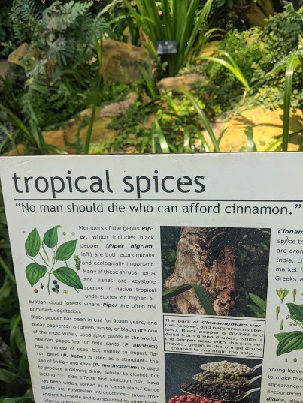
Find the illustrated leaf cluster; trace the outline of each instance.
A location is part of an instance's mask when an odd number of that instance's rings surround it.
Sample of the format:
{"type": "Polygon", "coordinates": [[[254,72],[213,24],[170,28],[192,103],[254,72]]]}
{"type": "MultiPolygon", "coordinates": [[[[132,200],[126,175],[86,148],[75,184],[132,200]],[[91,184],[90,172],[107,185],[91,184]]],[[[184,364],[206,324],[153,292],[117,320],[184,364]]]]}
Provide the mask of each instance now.
{"type": "MultiPolygon", "coordinates": [[[[294,331],[292,332],[282,332],[275,334],[275,337],[278,341],[277,349],[276,353],[278,357],[279,356],[286,353],[290,353],[291,351],[303,349],[303,331],[294,331]]],[[[299,305],[292,303],[286,303],[289,311],[289,316],[294,322],[296,324],[303,327],[303,305],[299,305]]]]}
{"type": "MultiPolygon", "coordinates": [[[[25,242],[25,250],[28,257],[33,259],[34,261],[28,264],[26,268],[26,277],[32,287],[40,281],[47,273],[48,275],[48,280],[47,289],[50,294],[50,276],[53,275],[57,280],[66,285],[75,289],[84,289],[80,278],[76,271],[68,266],[67,262],[73,255],[76,249],[77,244],[77,240],[70,240],[59,245],[58,229],[60,226],[58,225],[47,230],[44,234],[42,240],[37,229],[33,229],[29,234],[25,242]],[[66,264],[57,268],[56,269],[56,263],[63,262],[66,264]],[[32,258],[39,258],[39,261],[36,261],[32,258]]],[[[74,258],[77,270],[79,270],[80,265],[79,258],[75,254],[74,258]]]]}

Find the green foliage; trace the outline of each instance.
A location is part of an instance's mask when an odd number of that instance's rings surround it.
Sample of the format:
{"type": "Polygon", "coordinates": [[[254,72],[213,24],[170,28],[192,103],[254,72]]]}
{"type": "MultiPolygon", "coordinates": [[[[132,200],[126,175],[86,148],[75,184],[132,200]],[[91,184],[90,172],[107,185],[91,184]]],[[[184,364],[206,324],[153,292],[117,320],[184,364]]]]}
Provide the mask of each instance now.
{"type": "Polygon", "coordinates": [[[248,309],[249,307],[253,312],[255,316],[261,318],[265,318],[266,314],[266,300],[261,299],[260,297],[252,293],[249,293],[249,296],[253,303],[253,305],[248,305],[248,309]]]}
{"type": "MultiPolygon", "coordinates": [[[[286,353],[289,353],[295,350],[299,350],[303,349],[303,331],[293,331],[291,332],[282,332],[274,335],[278,341],[277,349],[276,351],[276,355],[279,356],[286,353]]],[[[289,315],[285,318],[289,319],[289,318],[293,321],[290,325],[298,326],[303,328],[303,305],[297,305],[293,303],[287,303],[286,305],[289,311],[289,315]]]]}
{"type": "Polygon", "coordinates": [[[29,403],[33,402],[31,388],[31,382],[28,368],[28,364],[22,327],[19,311],[19,304],[17,295],[16,284],[13,272],[13,265],[11,256],[3,201],[2,198],[2,193],[0,193],[0,283],[0,378],[0,402],[10,400],[1,398],[12,398],[11,402],[16,402],[29,403]]]}
{"type": "Polygon", "coordinates": [[[223,52],[223,55],[225,58],[214,57],[210,56],[202,56],[197,58],[197,60],[206,60],[221,64],[223,66],[229,70],[234,76],[237,80],[241,82],[246,91],[250,91],[250,87],[245,77],[239,68],[234,60],[231,55],[230,56],[227,52],[223,52]]]}
{"type": "Polygon", "coordinates": [[[74,270],[68,267],[64,266],[55,270],[53,273],[57,280],[61,281],[64,284],[75,289],[83,289],[83,286],[79,276],[74,270]]]}
{"type": "Polygon", "coordinates": [[[296,68],[301,67],[301,72],[302,74],[303,60],[303,52],[301,49],[296,52],[292,52],[287,58],[286,67],[285,80],[283,101],[283,133],[282,150],[287,151],[289,139],[289,131],[290,109],[292,93],[293,79],[293,74],[296,68]]]}
{"type": "Polygon", "coordinates": [[[133,45],[138,45],[139,40],[139,36],[138,29],[132,16],[129,12],[128,9],[122,0],[114,0],[109,2],[107,6],[103,8],[99,15],[104,17],[107,21],[109,30],[108,32],[111,39],[119,41],[127,41],[131,39],[133,45]]]}
{"type": "Polygon", "coordinates": [[[277,348],[276,355],[279,356],[286,353],[290,353],[291,351],[303,349],[303,332],[299,331],[294,331],[296,332],[287,332],[276,334],[275,336],[279,342],[277,348]]]}
{"type": "Polygon", "coordinates": [[[213,0],[207,0],[200,10],[200,0],[175,1],[171,0],[162,0],[158,3],[147,0],[142,1],[136,0],[133,4],[127,0],[123,0],[141,32],[141,41],[146,47],[153,57],[157,57],[156,52],[157,41],[176,41],[177,45],[177,53],[166,55],[167,67],[167,72],[168,76],[175,76],[179,71],[183,67],[195,56],[202,46],[209,38],[213,34],[214,30],[209,30],[207,24],[210,13],[213,0]]]}
{"type": "Polygon", "coordinates": [[[118,132],[112,140],[103,143],[103,148],[97,150],[100,152],[121,152],[121,150],[128,152],[206,152],[213,150],[216,152],[220,151],[219,144],[213,132],[208,118],[204,110],[205,105],[193,94],[183,90],[175,90],[174,94],[170,91],[161,94],[148,103],[143,99],[136,102],[123,114],[115,118],[108,126],[118,132]],[[210,142],[206,140],[203,129],[209,134],[210,142]]]}
{"type": "Polygon", "coordinates": [[[34,0],[15,0],[10,11],[10,19],[14,32],[14,37],[17,44],[28,43],[32,42],[35,35],[35,29],[32,28],[37,24],[37,22],[40,16],[38,11],[34,0]]]}
{"type": "Polygon", "coordinates": [[[0,58],[5,57],[12,51],[14,47],[13,26],[12,22],[11,22],[9,17],[10,11],[10,4],[11,3],[6,0],[2,0],[1,2],[0,15],[0,58]]]}
{"type": "Polygon", "coordinates": [[[21,22],[21,28],[16,24],[15,34],[20,42],[26,39],[23,35],[27,35],[26,24],[30,25],[30,44],[22,61],[25,69],[26,77],[25,90],[21,100],[21,115],[15,108],[10,115],[10,120],[21,130],[21,126],[12,115],[26,122],[32,138],[26,137],[41,151],[43,147],[42,130],[53,124],[65,121],[91,104],[97,105],[102,97],[100,82],[100,60],[98,54],[106,28],[104,21],[99,17],[93,17],[89,10],[92,4],[91,2],[82,3],[71,1],[63,4],[59,1],[54,2],[41,13],[38,12],[34,2],[29,2],[28,7],[23,7],[23,0],[15,0],[12,16],[13,22],[18,18],[21,22]]]}
{"type": "MultiPolygon", "coordinates": [[[[267,26],[263,29],[254,27],[242,32],[235,30],[228,32],[224,40],[220,42],[218,49],[212,57],[219,58],[224,53],[230,55],[241,73],[249,84],[251,89],[245,100],[243,98],[243,93],[237,77],[231,70],[218,63],[203,62],[200,67],[200,72],[205,78],[200,90],[209,94],[209,107],[217,113],[227,111],[237,105],[241,105],[245,102],[249,106],[256,106],[261,105],[265,107],[272,108],[283,105],[283,99],[285,80],[285,71],[275,68],[276,64],[298,48],[298,36],[302,29],[303,7],[296,11],[292,6],[286,6],[284,13],[278,13],[269,18],[267,26]]],[[[303,100],[303,94],[301,90],[303,83],[303,76],[299,74],[293,77],[293,94],[291,106],[296,107],[300,106],[303,100]]]]}

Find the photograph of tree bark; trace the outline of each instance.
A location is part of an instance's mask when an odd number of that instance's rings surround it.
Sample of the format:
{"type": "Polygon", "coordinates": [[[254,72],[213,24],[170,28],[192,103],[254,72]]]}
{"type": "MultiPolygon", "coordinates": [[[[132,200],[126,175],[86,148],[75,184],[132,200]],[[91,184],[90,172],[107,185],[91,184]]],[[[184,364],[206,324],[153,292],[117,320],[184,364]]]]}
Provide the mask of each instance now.
{"type": "Polygon", "coordinates": [[[167,313],[213,315],[243,317],[265,317],[268,279],[268,266],[270,242],[270,229],[262,228],[216,227],[182,227],[162,226],[161,231],[161,243],[163,286],[163,311],[167,313]]]}

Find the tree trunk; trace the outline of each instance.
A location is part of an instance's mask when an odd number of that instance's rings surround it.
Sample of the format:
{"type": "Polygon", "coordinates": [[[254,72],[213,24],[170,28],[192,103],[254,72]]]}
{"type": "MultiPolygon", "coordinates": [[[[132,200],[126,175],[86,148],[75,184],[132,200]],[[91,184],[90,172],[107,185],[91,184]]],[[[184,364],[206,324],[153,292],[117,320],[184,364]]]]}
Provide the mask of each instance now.
{"type": "MultiPolygon", "coordinates": [[[[165,289],[184,284],[198,284],[203,286],[207,292],[213,305],[215,312],[219,315],[228,315],[230,310],[234,303],[232,295],[235,290],[235,249],[229,236],[228,238],[228,230],[224,228],[210,228],[184,227],[181,232],[177,248],[177,255],[174,272],[165,282],[165,289]]],[[[193,290],[189,290],[175,297],[170,301],[175,313],[190,314],[206,314],[198,299],[197,299],[193,290]]]]}

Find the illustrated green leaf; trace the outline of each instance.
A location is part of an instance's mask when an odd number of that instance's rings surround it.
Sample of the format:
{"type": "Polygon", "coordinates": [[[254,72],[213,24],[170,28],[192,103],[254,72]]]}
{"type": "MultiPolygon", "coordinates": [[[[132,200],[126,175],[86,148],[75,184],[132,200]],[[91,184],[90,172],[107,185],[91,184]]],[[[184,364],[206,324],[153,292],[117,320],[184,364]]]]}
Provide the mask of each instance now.
{"type": "Polygon", "coordinates": [[[59,246],[56,252],[55,259],[56,257],[56,260],[66,261],[71,257],[74,252],[76,248],[77,240],[70,240],[72,241],[68,241],[59,246]]]}
{"type": "Polygon", "coordinates": [[[28,256],[35,257],[39,252],[41,245],[41,241],[40,236],[36,228],[28,235],[28,236],[25,243],[25,247],[26,253],[28,256]]]}
{"type": "Polygon", "coordinates": [[[303,349],[303,332],[299,331],[295,331],[293,332],[286,332],[275,335],[275,336],[279,341],[276,352],[277,356],[296,350],[303,349]]]}
{"type": "Polygon", "coordinates": [[[291,319],[298,321],[303,323],[303,305],[297,305],[293,303],[289,303],[285,304],[287,305],[291,319]]]}
{"type": "Polygon", "coordinates": [[[47,271],[47,270],[46,266],[40,265],[37,263],[30,263],[26,268],[26,277],[29,282],[32,286],[36,284],[45,274],[47,271]]]}
{"type": "Polygon", "coordinates": [[[81,265],[81,261],[79,256],[78,255],[74,255],[75,266],[77,270],[80,270],[81,265]]]}
{"type": "Polygon", "coordinates": [[[288,336],[289,332],[281,332],[279,333],[274,335],[274,336],[278,341],[282,341],[284,338],[288,336]]]}
{"type": "Polygon", "coordinates": [[[49,248],[53,248],[57,245],[58,241],[58,228],[61,226],[59,225],[56,226],[46,231],[43,238],[43,243],[49,248]]]}
{"type": "Polygon", "coordinates": [[[53,274],[56,278],[58,280],[70,287],[74,288],[75,289],[83,289],[83,285],[78,274],[72,269],[68,267],[64,266],[63,266],[54,271],[53,274]]]}

